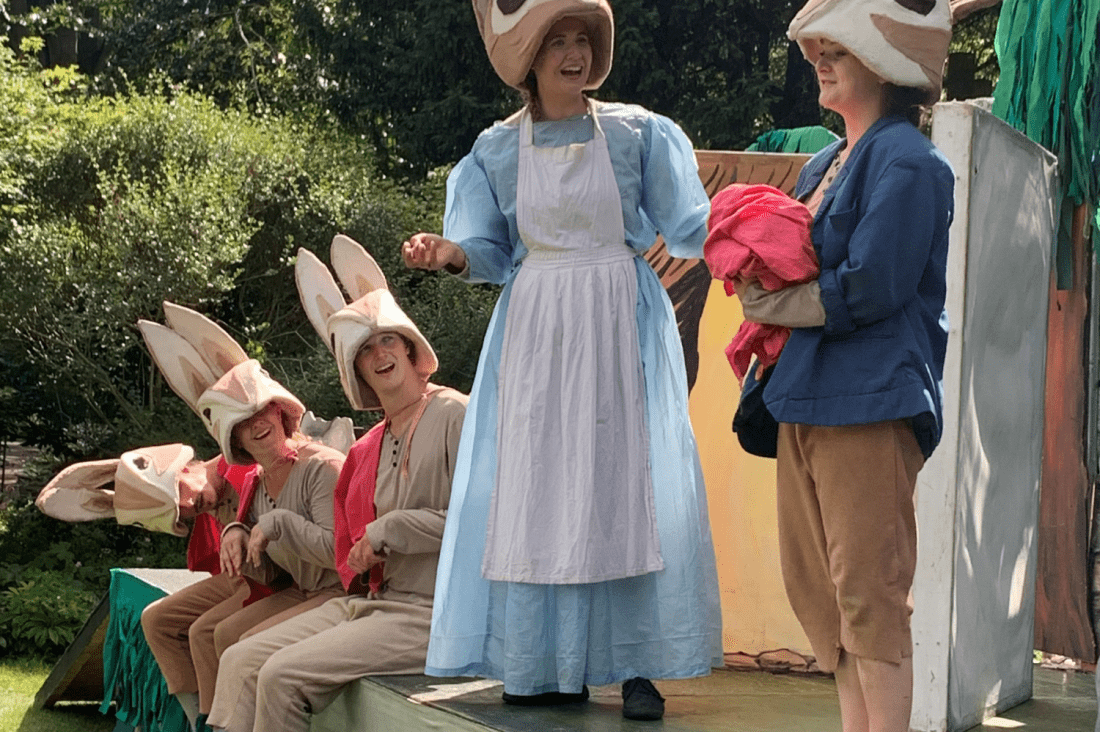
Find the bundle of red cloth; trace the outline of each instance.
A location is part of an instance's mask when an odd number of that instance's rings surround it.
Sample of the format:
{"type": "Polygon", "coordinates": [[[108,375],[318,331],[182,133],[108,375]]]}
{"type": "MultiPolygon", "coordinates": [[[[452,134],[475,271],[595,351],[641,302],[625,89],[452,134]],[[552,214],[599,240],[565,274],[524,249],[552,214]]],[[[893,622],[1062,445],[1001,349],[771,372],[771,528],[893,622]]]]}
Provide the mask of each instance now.
{"type": "MultiPolygon", "coordinates": [[[[733,184],[716,194],[712,200],[704,257],[713,277],[723,281],[727,296],[734,295],[734,282],[757,280],[766,291],[777,291],[789,285],[813,281],[820,271],[811,240],[812,216],[806,206],[772,186],[733,184]]],[[[738,380],[743,380],[754,353],[763,367],[776,363],[790,333],[787,327],[744,321],[725,351],[738,380]]]]}

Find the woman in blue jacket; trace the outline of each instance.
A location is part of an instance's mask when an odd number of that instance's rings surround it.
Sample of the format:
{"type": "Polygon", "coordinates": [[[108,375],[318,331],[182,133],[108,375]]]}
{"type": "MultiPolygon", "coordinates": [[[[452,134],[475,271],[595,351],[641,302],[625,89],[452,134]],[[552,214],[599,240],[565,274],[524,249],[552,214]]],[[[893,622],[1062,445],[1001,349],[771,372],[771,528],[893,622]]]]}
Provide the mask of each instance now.
{"type": "Polygon", "coordinates": [[[917,129],[922,105],[938,100],[942,68],[951,34],[947,0],[811,0],[793,20],[788,31],[815,68],[820,87],[819,103],[843,117],[846,137],[817,154],[802,170],[795,193],[814,213],[812,238],[822,271],[816,281],[768,294],[754,281],[737,285],[747,320],[792,326],[792,332],[763,395],[779,424],[777,482],[781,563],[788,596],[823,670],[835,671],[844,731],[908,730],[912,701],[911,588],[917,559],[914,493],[917,473],[937,444],[942,430],[942,373],[947,336],[945,303],[948,230],[952,219],[954,174],[945,158],[917,129]]]}

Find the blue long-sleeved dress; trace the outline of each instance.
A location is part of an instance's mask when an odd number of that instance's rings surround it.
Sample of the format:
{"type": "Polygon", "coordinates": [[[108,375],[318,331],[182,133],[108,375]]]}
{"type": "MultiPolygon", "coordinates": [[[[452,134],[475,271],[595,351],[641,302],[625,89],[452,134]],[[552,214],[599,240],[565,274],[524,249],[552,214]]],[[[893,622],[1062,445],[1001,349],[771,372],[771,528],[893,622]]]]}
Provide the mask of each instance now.
{"type": "MultiPolygon", "coordinates": [[[[515,117],[486,130],[449,176],[444,236],[459,244],[467,256],[469,281],[505,284],[485,338],[463,430],[437,579],[427,673],[440,676],[477,675],[505,680],[505,689],[514,694],[579,691],[582,684],[606,684],[634,677],[681,678],[702,675],[722,663],[719,594],[702,473],[687,410],[687,384],[682,349],[671,304],[657,276],[642,257],[660,231],[673,256],[700,257],[710,204],[699,180],[691,143],[672,121],[633,105],[599,104],[598,109],[621,198],[626,244],[636,251],[637,299],[635,310],[645,393],[645,408],[654,506],[664,570],[588,584],[534,584],[485,580],[481,573],[488,517],[496,473],[499,364],[513,281],[528,251],[518,234],[516,218],[518,127],[515,117]]],[[[586,142],[594,134],[591,117],[582,114],[565,120],[536,123],[534,133],[536,147],[555,147],[586,142]]]]}

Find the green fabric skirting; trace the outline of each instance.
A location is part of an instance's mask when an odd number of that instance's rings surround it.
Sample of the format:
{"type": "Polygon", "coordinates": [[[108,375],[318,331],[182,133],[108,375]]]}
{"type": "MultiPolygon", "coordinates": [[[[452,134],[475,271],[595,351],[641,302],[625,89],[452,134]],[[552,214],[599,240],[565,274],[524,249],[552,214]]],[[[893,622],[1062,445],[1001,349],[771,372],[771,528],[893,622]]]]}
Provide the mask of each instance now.
{"type": "Polygon", "coordinates": [[[105,697],[99,710],[106,715],[114,703],[116,718],[132,727],[138,727],[147,732],[188,732],[188,721],[176,698],[168,692],[166,682],[146,641],[141,626],[141,613],[145,607],[166,594],[163,590],[151,586],[121,569],[112,569],[110,589],[110,620],[103,651],[105,697]]]}

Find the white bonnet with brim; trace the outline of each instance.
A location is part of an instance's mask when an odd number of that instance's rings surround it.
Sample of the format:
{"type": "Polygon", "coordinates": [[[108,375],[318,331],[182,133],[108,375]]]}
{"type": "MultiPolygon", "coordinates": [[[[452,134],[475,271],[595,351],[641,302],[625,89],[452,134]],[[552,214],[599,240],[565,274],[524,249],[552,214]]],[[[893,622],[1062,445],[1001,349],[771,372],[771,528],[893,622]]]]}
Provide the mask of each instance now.
{"type": "Polygon", "coordinates": [[[526,88],[525,81],[544,38],[553,24],[564,17],[576,17],[587,24],[594,58],[585,89],[596,89],[604,82],[611,68],[614,42],[614,22],[611,8],[607,0],[473,0],[473,7],[488,56],[493,68],[505,83],[518,89],[526,88]]]}
{"type": "Polygon", "coordinates": [[[336,359],[342,384],[351,405],[358,410],[380,409],[382,405],[377,395],[356,372],[355,359],[364,343],[377,332],[397,332],[415,344],[415,371],[426,380],[438,369],[438,358],[428,341],[396,302],[388,288],[386,279],[375,261],[360,244],[343,235],[337,235],[332,242],[330,254],[333,269],[352,300],[348,304],[329,269],[309,250],[299,249],[295,272],[301,302],[309,320],[336,359]]]}
{"type": "Polygon", "coordinates": [[[151,355],[170,386],[196,413],[218,445],[228,463],[251,466],[255,461],[246,454],[233,448],[232,431],[235,426],[253,416],[275,401],[282,409],[284,428],[288,435],[297,431],[305,407],[294,395],[267,374],[258,361],[249,358],[232,337],[211,320],[188,308],[165,301],[164,306],[167,326],[141,319],[138,324],[151,355]]]}
{"type": "Polygon", "coordinates": [[[140,448],[123,453],[119,459],[91,461],[74,464],[59,472],[40,492],[34,504],[45,514],[66,522],[81,522],[113,517],[122,525],[136,525],[151,530],[181,536],[188,534],[179,514],[179,474],[195,458],[192,447],[178,443],[140,448]],[[102,487],[113,482],[114,490],[102,487]]]}
{"type": "Polygon", "coordinates": [[[940,98],[943,72],[951,37],[951,11],[948,0],[809,0],[795,16],[788,27],[788,37],[798,42],[805,57],[813,64],[820,55],[820,39],[825,38],[843,46],[879,77],[898,86],[919,88],[928,91],[927,102],[932,104],[940,98]]]}

